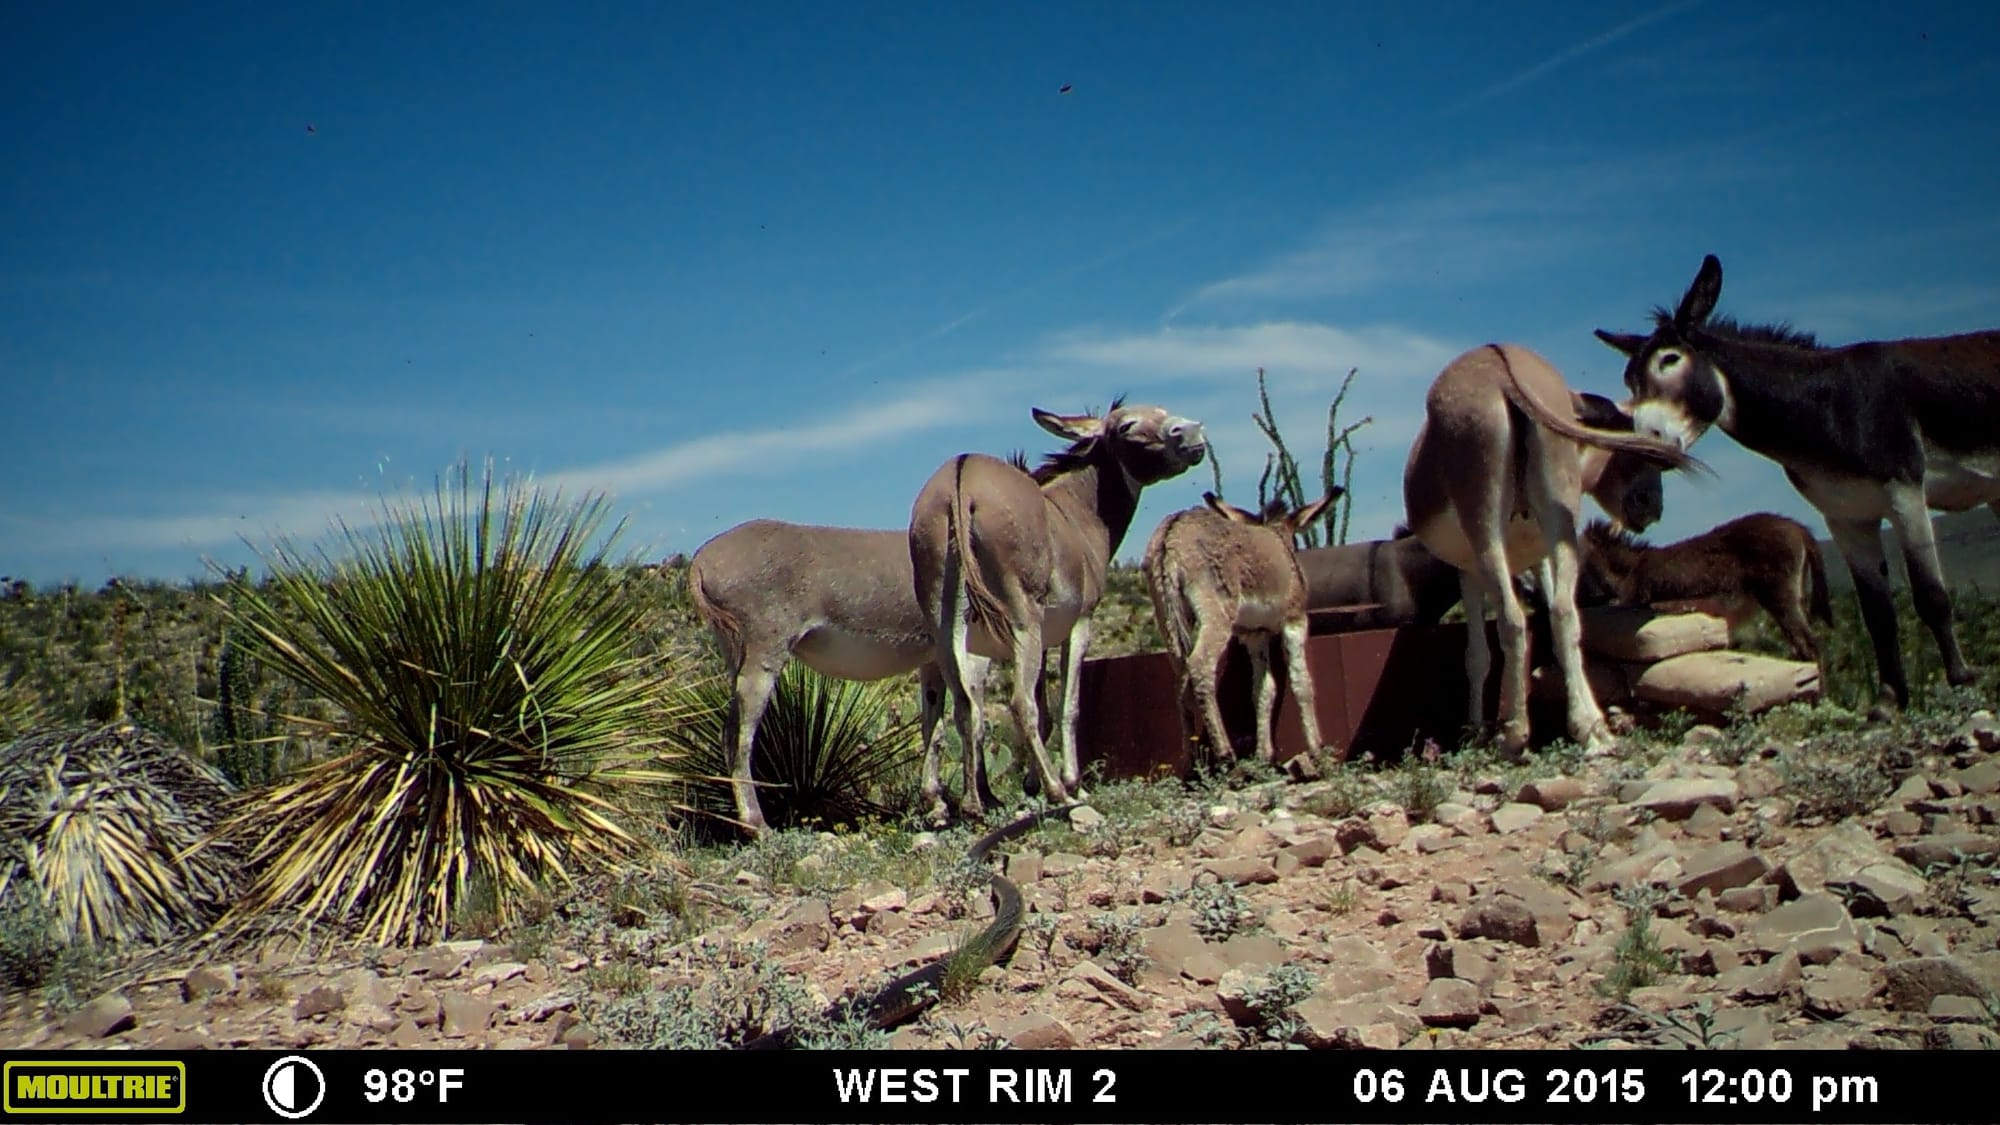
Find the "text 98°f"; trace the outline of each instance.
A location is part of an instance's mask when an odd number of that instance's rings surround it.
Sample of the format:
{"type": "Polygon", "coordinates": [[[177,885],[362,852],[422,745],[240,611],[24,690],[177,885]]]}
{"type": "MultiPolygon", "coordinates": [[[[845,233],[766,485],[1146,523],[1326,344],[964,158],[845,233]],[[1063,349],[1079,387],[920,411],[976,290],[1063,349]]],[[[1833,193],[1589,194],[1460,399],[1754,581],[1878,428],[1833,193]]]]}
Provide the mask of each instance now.
{"type": "Polygon", "coordinates": [[[464,1069],[458,1068],[445,1068],[416,1070],[402,1069],[386,1072],[379,1068],[370,1068],[364,1073],[365,1099],[371,1103],[380,1103],[387,1099],[400,1103],[409,1103],[415,1099],[419,1089],[435,1088],[437,1101],[446,1104],[450,1090],[463,1088],[464,1069]]]}

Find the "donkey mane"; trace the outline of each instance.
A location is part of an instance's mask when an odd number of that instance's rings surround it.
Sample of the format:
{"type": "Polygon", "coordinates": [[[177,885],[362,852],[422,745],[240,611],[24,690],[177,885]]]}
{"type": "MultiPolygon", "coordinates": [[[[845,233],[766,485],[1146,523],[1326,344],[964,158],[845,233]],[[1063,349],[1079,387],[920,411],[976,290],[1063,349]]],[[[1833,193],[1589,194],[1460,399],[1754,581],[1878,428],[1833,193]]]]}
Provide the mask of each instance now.
{"type": "MultiPolygon", "coordinates": [[[[1815,350],[1823,348],[1813,333],[1797,329],[1785,322],[1743,324],[1728,316],[1712,315],[1700,324],[1700,330],[1710,335],[1739,342],[1780,345],[1815,350]]],[[[1656,306],[1651,315],[1657,328],[1672,329],[1675,321],[1675,311],[1656,306]]]]}
{"type": "Polygon", "coordinates": [[[1603,542],[1619,544],[1636,551],[1645,552],[1653,549],[1653,544],[1628,528],[1614,527],[1609,521],[1601,519],[1592,519],[1583,530],[1583,537],[1603,542]]]}

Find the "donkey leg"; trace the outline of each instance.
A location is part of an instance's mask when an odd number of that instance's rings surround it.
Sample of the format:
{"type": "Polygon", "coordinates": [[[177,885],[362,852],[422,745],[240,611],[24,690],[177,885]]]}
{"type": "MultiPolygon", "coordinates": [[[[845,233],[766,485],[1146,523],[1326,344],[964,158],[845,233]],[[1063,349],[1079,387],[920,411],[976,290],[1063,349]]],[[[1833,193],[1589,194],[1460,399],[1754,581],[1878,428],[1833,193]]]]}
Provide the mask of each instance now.
{"type": "Polygon", "coordinates": [[[1909,705],[1909,690],[1901,655],[1896,615],[1884,551],[1880,536],[1880,519],[1872,518],[1836,520],[1828,516],[1827,527],[1852,576],[1863,620],[1871,640],[1878,669],[1879,690],[1877,703],[1871,710],[1871,716],[1880,719],[1909,705]]]}
{"type": "Polygon", "coordinates": [[[1469,729],[1484,732],[1486,726],[1484,689],[1491,665],[1491,656],[1485,625],[1485,585],[1476,570],[1460,571],[1461,599],[1467,623],[1467,641],[1465,668],[1468,684],[1466,724],[1469,729]]]}
{"type": "Polygon", "coordinates": [[[1565,680],[1568,708],[1568,725],[1571,737],[1588,752],[1600,752],[1609,748],[1613,741],[1606,719],[1590,685],[1581,649],[1581,620],[1574,598],[1579,571],[1573,521],[1565,520],[1559,512],[1544,527],[1557,523],[1547,566],[1550,584],[1544,593],[1558,665],[1565,680]]]}
{"type": "Polygon", "coordinates": [[[1259,760],[1267,764],[1275,763],[1275,745],[1272,731],[1278,702],[1277,683],[1271,660],[1272,635],[1267,633],[1253,633],[1240,636],[1249,657],[1256,709],[1256,752],[1259,760]]]}
{"type": "MultiPolygon", "coordinates": [[[[969,650],[969,624],[958,608],[963,594],[959,578],[959,559],[948,555],[945,567],[944,597],[936,628],[942,651],[939,663],[952,699],[962,752],[961,811],[974,820],[983,819],[984,809],[981,800],[984,783],[980,742],[983,731],[981,704],[988,664],[973,662],[981,659],[969,650]],[[976,680],[980,690],[977,697],[973,694],[971,681],[976,680]]],[[[933,824],[947,820],[949,815],[941,791],[935,795],[930,813],[933,824]]]]}
{"type": "Polygon", "coordinates": [[[1788,578],[1783,589],[1775,590],[1760,585],[1752,591],[1752,597],[1779,627],[1795,659],[1804,662],[1818,663],[1818,647],[1805,611],[1800,582],[1788,578]]]}
{"type": "Polygon", "coordinates": [[[731,781],[738,820],[752,837],[766,833],[769,829],[753,780],[752,751],[758,727],[779,676],[789,658],[789,649],[769,654],[749,654],[735,676],[735,685],[724,734],[731,771],[731,781]]]}
{"type": "Polygon", "coordinates": [[[1235,752],[1222,719],[1217,701],[1217,695],[1222,666],[1231,634],[1225,623],[1204,618],[1199,624],[1187,662],[1190,693],[1201,717],[1212,757],[1222,763],[1234,762],[1235,752]]]}
{"type": "Polygon", "coordinates": [[[1080,749],[1077,740],[1080,717],[1080,671],[1086,655],[1091,635],[1091,623],[1087,616],[1076,621],[1069,636],[1062,647],[1063,679],[1062,717],[1064,758],[1062,780],[1075,798],[1082,800],[1085,796],[1080,787],[1080,749]]]}
{"type": "Polygon", "coordinates": [[[922,797],[934,820],[943,813],[942,786],[940,770],[942,722],[948,690],[946,677],[936,660],[926,662],[919,670],[921,736],[924,750],[921,789],[922,797]]]}
{"type": "Polygon", "coordinates": [[[1052,767],[1042,735],[1036,685],[1042,674],[1045,655],[1041,622],[1034,611],[1015,623],[1014,659],[1016,674],[1013,697],[1013,713],[1022,739],[1028,743],[1033,771],[1042,781],[1043,792],[1052,804],[1068,803],[1068,794],[1057,770],[1052,767]]]}
{"type": "Polygon", "coordinates": [[[1299,707],[1301,724],[1306,737],[1306,752],[1315,759],[1326,749],[1317,719],[1315,686],[1311,674],[1307,651],[1309,640],[1309,622],[1305,617],[1287,624],[1282,633],[1290,683],[1299,707]]]}
{"type": "Polygon", "coordinates": [[[1505,549],[1497,539],[1481,546],[1477,561],[1491,593],[1495,594],[1498,602],[1498,630],[1502,662],[1501,686],[1496,714],[1503,755],[1517,757],[1527,746],[1529,731],[1526,702],[1527,624],[1525,611],[1508,574],[1505,549]]]}
{"type": "Polygon", "coordinates": [[[1897,484],[1889,486],[1890,520],[1895,527],[1905,559],[1916,612],[1935,639],[1941,653],[1948,683],[1956,687],[1975,682],[1977,675],[1964,659],[1954,628],[1952,603],[1938,556],[1929,510],[1920,485],[1897,484]]]}

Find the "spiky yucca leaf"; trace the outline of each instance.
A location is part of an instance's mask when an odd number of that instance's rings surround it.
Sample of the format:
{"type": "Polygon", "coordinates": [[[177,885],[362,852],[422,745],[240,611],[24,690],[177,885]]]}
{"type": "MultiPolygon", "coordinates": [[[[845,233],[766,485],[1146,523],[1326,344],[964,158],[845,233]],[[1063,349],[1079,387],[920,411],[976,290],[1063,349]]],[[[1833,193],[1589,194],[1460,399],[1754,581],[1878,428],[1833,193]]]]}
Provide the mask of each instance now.
{"type": "Polygon", "coordinates": [[[440,481],[435,505],[390,507],[372,534],[340,525],[347,555],[337,560],[321,549],[316,563],[282,541],[265,560],[274,578],[266,589],[235,579],[225,605],[255,657],[334,704],[340,717],[324,728],[343,751],[260,793],[227,826],[245,840],[256,878],[224,927],[244,926],[273,911],[357,925],[378,943],[419,942],[437,937],[475,881],[493,888],[502,922],[513,920],[521,894],[630,854],[635,841],[620,821],[661,811],[673,774],[652,727],[665,668],[628,654],[640,609],[622,596],[605,552],[623,525],[592,550],[606,507],[601,495],[563,506],[556,495],[510,481],[497,498],[490,464],[477,495],[463,465],[452,497],[440,481]]]}
{"type": "Polygon", "coordinates": [[[232,896],[237,860],[224,849],[191,854],[220,820],[218,811],[231,789],[220,773],[129,723],[48,731],[0,747],[0,836],[9,853],[0,857],[0,907],[33,886],[60,941],[88,944],[165,939],[197,928],[218,914],[232,896]]]}
{"type": "MultiPolygon", "coordinates": [[[[916,701],[912,685],[904,677],[872,682],[853,682],[826,676],[794,659],[781,674],[760,723],[752,755],[753,778],[760,783],[759,801],[771,826],[852,824],[867,816],[893,815],[879,795],[906,778],[921,753],[919,724],[909,715],[916,701]]],[[[731,767],[720,744],[730,699],[730,685],[720,677],[682,684],[676,691],[691,719],[668,730],[691,779],[687,804],[706,815],[732,820],[736,814],[728,778],[731,767]]]]}

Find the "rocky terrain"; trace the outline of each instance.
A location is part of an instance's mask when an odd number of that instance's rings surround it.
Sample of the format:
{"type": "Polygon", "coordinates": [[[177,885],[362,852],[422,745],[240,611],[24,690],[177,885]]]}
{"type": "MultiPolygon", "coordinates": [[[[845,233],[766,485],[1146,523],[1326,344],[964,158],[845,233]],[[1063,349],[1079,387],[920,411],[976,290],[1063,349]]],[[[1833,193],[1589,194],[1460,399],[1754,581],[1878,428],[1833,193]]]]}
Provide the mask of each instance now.
{"type": "MultiPolygon", "coordinates": [[[[1022,888],[1030,911],[1014,954],[886,1038],[832,1028],[820,1045],[1402,1048],[1439,1046],[2000,1047],[2000,722],[1983,710],[1915,735],[1825,728],[1808,708],[1739,729],[1694,728],[1678,739],[1631,737],[1617,756],[1552,753],[1526,765],[1331,766],[1227,784],[1125,783],[1099,787],[1089,807],[1001,847],[1005,870],[1022,888]]],[[[993,910],[961,862],[968,830],[785,835],[761,844],[692,854],[687,863],[549,903],[515,931],[409,951],[271,941],[255,949],[189,949],[102,980],[108,991],[65,1012],[16,994],[0,1020],[0,1041],[18,1048],[405,1047],[574,1049],[739,1042],[772,1020],[803,1018],[846,990],[945,953],[993,910]]]]}

